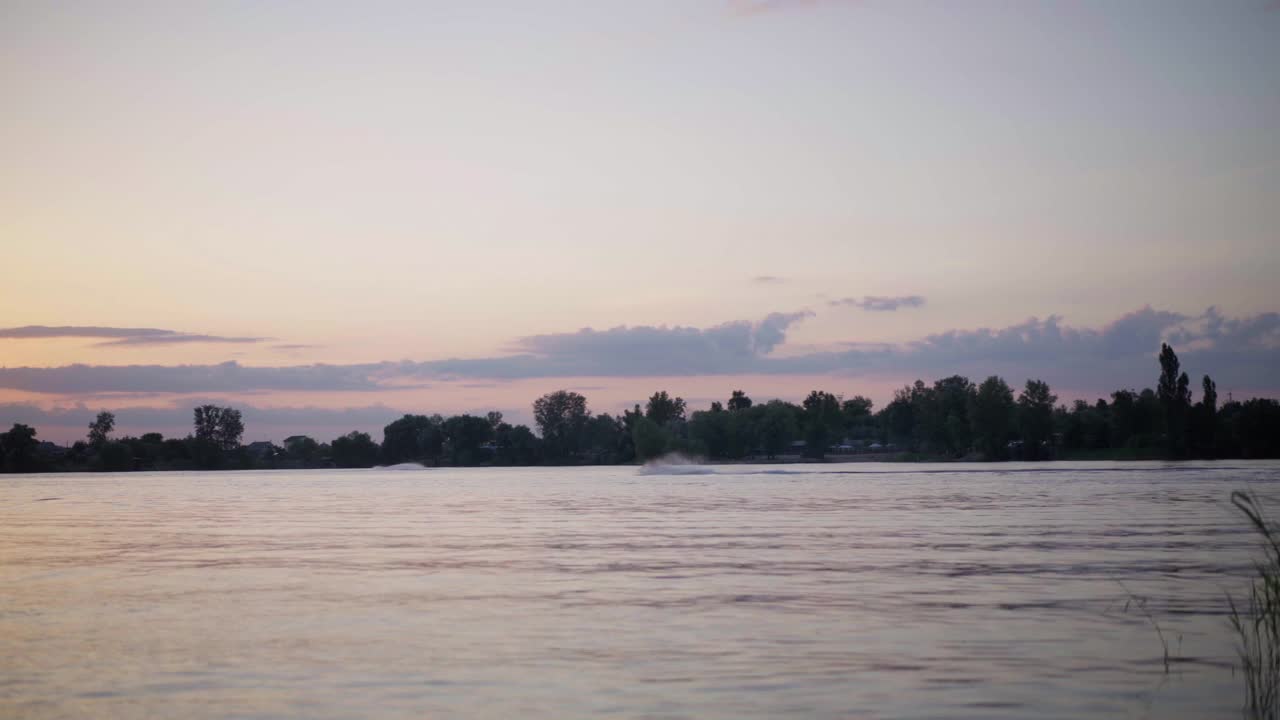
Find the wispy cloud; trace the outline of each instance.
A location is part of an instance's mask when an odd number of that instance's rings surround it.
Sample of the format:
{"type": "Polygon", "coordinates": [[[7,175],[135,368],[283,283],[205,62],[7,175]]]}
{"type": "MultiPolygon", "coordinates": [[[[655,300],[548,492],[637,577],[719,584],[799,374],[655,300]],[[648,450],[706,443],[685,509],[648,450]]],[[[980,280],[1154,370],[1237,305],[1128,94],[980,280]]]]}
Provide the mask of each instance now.
{"type": "Polygon", "coordinates": [[[271,340],[265,337],[233,337],[191,333],[155,328],[133,328],[98,326],[52,326],[30,325],[10,328],[0,328],[0,339],[104,338],[103,342],[95,343],[98,347],[193,343],[256,343],[271,340]]]}
{"type": "Polygon", "coordinates": [[[919,295],[909,295],[907,296],[864,296],[860,298],[848,297],[829,301],[828,304],[833,307],[844,306],[858,307],[866,311],[883,312],[892,312],[904,308],[914,308],[924,306],[925,298],[919,295]]]}
{"type": "Polygon", "coordinates": [[[109,393],[177,393],[283,391],[371,391],[391,387],[381,381],[382,371],[395,367],[394,363],[350,365],[303,365],[279,367],[251,367],[232,362],[210,365],[134,365],[112,366],[79,364],[48,368],[21,367],[0,369],[0,387],[39,393],[90,395],[109,393]]]}
{"type": "Polygon", "coordinates": [[[192,343],[228,343],[232,344],[259,343],[273,339],[265,337],[233,337],[198,334],[174,333],[164,335],[128,337],[95,344],[99,347],[122,346],[154,345],[192,343]]]}
{"type": "Polygon", "coordinates": [[[781,277],[772,275],[758,275],[751,279],[752,282],[758,284],[780,284],[785,282],[785,279],[781,277]]]}

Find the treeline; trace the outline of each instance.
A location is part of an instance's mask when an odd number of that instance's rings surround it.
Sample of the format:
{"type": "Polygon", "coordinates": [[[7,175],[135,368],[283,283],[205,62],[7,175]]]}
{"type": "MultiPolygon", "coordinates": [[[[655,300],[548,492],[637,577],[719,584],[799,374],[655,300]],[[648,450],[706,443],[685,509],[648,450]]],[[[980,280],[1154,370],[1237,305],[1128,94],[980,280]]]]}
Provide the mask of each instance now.
{"type": "Polygon", "coordinates": [[[998,375],[976,383],[960,375],[904,387],[878,412],[865,396],[848,398],[815,389],[799,405],[779,400],[757,403],[740,390],[704,410],[689,412],[685,400],[662,391],[621,414],[591,413],[584,395],[565,390],[548,393],[532,404],[537,433],[525,425],[511,425],[497,411],[484,415],[407,415],[385,426],[381,443],[357,430],[324,443],[302,435],[287,437],[280,446],[269,442],[241,443],[244,427],[239,410],[210,405],[195,408],[191,435],[166,439],[158,433],[112,439],[115,417],[104,411],[90,424],[86,439],[68,448],[37,440],[35,429],[19,424],[0,436],[0,466],[9,472],[358,467],[413,462],[434,466],[616,464],[639,462],[675,452],[721,461],[824,459],[830,455],[901,459],[1039,460],[1085,458],[1280,458],[1280,404],[1269,398],[1219,404],[1215,382],[1204,375],[1199,400],[1193,401],[1191,382],[1170,346],[1162,347],[1156,390],[1117,390],[1107,399],[1062,406],[1046,382],[1031,380],[1017,393],[998,375]]]}

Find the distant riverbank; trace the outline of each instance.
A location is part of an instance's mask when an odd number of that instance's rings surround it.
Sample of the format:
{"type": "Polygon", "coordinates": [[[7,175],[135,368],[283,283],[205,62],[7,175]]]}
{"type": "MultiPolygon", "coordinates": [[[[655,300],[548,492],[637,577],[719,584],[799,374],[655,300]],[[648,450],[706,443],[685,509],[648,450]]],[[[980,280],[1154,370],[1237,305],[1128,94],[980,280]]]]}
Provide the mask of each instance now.
{"type": "Polygon", "coordinates": [[[685,400],[660,390],[622,414],[591,413],[584,395],[565,389],[544,394],[532,403],[535,428],[507,422],[501,412],[453,415],[406,414],[384,426],[380,443],[367,432],[353,431],[325,443],[303,434],[242,444],[245,425],[239,409],[208,404],[193,408],[193,433],[183,438],[164,438],[159,432],[114,438],[115,414],[104,409],[88,425],[86,439],[67,448],[38,440],[36,428],[19,423],[0,436],[0,468],[8,472],[348,468],[413,462],[440,467],[631,465],[674,453],[715,463],[904,462],[1089,460],[1110,461],[1280,457],[1280,402],[1265,397],[1219,404],[1215,382],[1206,375],[1200,380],[1201,398],[1193,403],[1191,382],[1170,346],[1162,345],[1157,390],[1118,389],[1107,399],[1061,406],[1046,382],[1030,378],[1018,395],[1001,377],[992,375],[978,384],[958,375],[904,387],[878,412],[869,398],[813,390],[798,404],[776,398],[759,404],[740,389],[704,410],[690,410],[685,400]]]}

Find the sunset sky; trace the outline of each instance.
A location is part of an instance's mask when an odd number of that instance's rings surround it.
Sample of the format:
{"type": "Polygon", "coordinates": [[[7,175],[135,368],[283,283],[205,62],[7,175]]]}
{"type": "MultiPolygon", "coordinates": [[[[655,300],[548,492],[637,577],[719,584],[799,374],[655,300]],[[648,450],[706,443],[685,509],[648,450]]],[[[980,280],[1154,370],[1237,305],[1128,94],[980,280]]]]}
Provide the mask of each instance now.
{"type": "Polygon", "coordinates": [[[1272,1],[922,2],[880,0],[592,2],[3,3],[0,18],[0,425],[27,421],[47,440],[76,440],[98,408],[118,411],[121,432],[186,433],[194,403],[227,402],[245,410],[247,441],[307,432],[325,440],[355,428],[375,432],[398,414],[498,410],[527,423],[533,398],[561,387],[584,392],[593,410],[614,412],[664,388],[700,407],[741,387],[754,397],[797,400],[814,388],[886,402],[902,383],[954,374],[1047,379],[1063,400],[1154,384],[1160,341],[1173,342],[1191,375],[1213,374],[1221,394],[1280,396],[1280,5],[1272,1]]]}

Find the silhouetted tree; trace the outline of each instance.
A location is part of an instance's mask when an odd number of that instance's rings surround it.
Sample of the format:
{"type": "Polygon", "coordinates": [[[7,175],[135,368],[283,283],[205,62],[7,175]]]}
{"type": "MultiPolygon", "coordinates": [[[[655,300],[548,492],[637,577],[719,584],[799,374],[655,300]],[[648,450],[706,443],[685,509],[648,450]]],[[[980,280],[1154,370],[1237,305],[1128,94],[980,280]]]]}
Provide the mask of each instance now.
{"type": "Polygon", "coordinates": [[[99,469],[108,472],[122,472],[132,470],[134,466],[134,456],[131,446],[125,442],[109,442],[103,441],[99,446],[99,469]]]}
{"type": "Polygon", "coordinates": [[[1157,396],[1164,412],[1167,454],[1171,457],[1179,457],[1184,455],[1186,450],[1187,418],[1191,404],[1189,385],[1189,379],[1185,373],[1180,373],[1180,363],[1172,347],[1162,343],[1159,359],[1161,371],[1157,387],[1157,396]]]}
{"type": "Polygon", "coordinates": [[[217,433],[218,422],[221,416],[222,408],[214,405],[205,405],[194,408],[194,438],[198,440],[213,444],[217,433]]]}
{"type": "Polygon", "coordinates": [[[831,393],[814,390],[805,399],[802,404],[803,410],[801,423],[804,435],[806,455],[813,458],[822,459],[833,440],[837,439],[836,435],[843,430],[843,418],[839,399],[831,393]]]}
{"type": "Polygon", "coordinates": [[[1272,399],[1255,398],[1241,403],[1229,403],[1222,408],[1223,422],[1229,424],[1229,430],[1239,455],[1248,458],[1273,458],[1280,457],[1280,403],[1272,399]]]}
{"type": "Polygon", "coordinates": [[[445,441],[445,447],[451,464],[458,465],[476,464],[481,458],[481,447],[492,438],[493,430],[488,419],[465,414],[446,419],[442,425],[445,441]]]}
{"type": "Polygon", "coordinates": [[[923,382],[917,380],[914,386],[909,385],[895,392],[893,400],[878,414],[884,440],[915,450],[919,447],[916,424],[915,411],[916,406],[915,395],[924,389],[923,382]]]}
{"type": "Polygon", "coordinates": [[[1017,399],[1018,409],[1017,415],[1019,432],[1023,442],[1023,452],[1026,458],[1032,460],[1040,460],[1048,456],[1053,429],[1053,411],[1057,398],[1051,391],[1047,383],[1039,380],[1028,380],[1024,389],[1017,399]]]}
{"type": "Polygon", "coordinates": [[[968,412],[972,396],[976,389],[969,379],[962,376],[956,375],[937,381],[934,387],[939,407],[945,418],[945,434],[944,447],[951,456],[959,457],[968,453],[972,447],[972,440],[968,412]]]}
{"type": "Polygon", "coordinates": [[[209,444],[213,447],[223,451],[231,450],[239,446],[244,429],[241,413],[237,409],[212,405],[203,405],[194,409],[194,438],[209,444]]]}
{"type": "Polygon", "coordinates": [[[688,426],[690,439],[704,450],[709,458],[720,459],[731,457],[732,436],[736,414],[715,409],[714,405],[711,411],[695,411],[690,418],[688,426]]]}
{"type": "Polygon", "coordinates": [[[560,390],[545,395],[536,400],[533,406],[535,421],[542,435],[544,454],[552,462],[567,462],[575,459],[582,447],[584,441],[583,432],[590,417],[585,397],[575,392],[560,390]]]}
{"type": "Polygon", "coordinates": [[[843,401],[841,408],[846,418],[854,420],[870,416],[874,405],[873,401],[861,395],[857,395],[852,398],[843,401]]]}
{"type": "Polygon", "coordinates": [[[1073,403],[1073,409],[1069,412],[1064,409],[1055,410],[1055,421],[1062,435],[1062,447],[1068,451],[1083,450],[1097,450],[1111,447],[1110,413],[1111,409],[1104,399],[1099,399],[1093,406],[1083,400],[1078,400],[1073,403]]]}
{"type": "Polygon", "coordinates": [[[342,468],[366,468],[371,467],[377,462],[380,449],[368,433],[353,431],[336,439],[329,443],[333,461],[336,466],[342,468]]]}
{"type": "Polygon", "coordinates": [[[686,402],[681,397],[671,398],[665,390],[654,393],[647,402],[645,412],[645,417],[660,426],[666,426],[676,420],[685,420],[686,402]]]}
{"type": "Polygon", "coordinates": [[[773,459],[790,445],[798,436],[797,408],[779,400],[773,400],[761,406],[754,406],[750,411],[755,414],[754,423],[758,442],[768,458],[773,459]]]}
{"type": "Polygon", "coordinates": [[[540,450],[540,442],[536,435],[525,425],[512,426],[504,422],[500,424],[495,433],[495,444],[497,448],[495,462],[502,465],[531,465],[539,462],[540,450]]]}
{"type": "Polygon", "coordinates": [[[751,399],[741,390],[733,390],[731,397],[728,401],[727,406],[730,411],[736,411],[749,409],[753,403],[751,399]]]}
{"type": "Polygon", "coordinates": [[[146,433],[139,438],[126,437],[120,441],[128,446],[132,456],[132,469],[154,470],[163,459],[164,448],[163,444],[164,440],[161,433],[146,433]]]}
{"type": "Polygon", "coordinates": [[[99,448],[106,443],[115,425],[115,417],[113,413],[107,411],[103,411],[98,413],[94,421],[89,424],[88,438],[89,444],[99,448]]]}
{"type": "Polygon", "coordinates": [[[844,430],[846,437],[864,439],[875,436],[873,411],[874,404],[871,400],[861,395],[857,395],[850,399],[844,400],[841,406],[841,411],[843,416],[844,430]]]}
{"type": "Polygon", "coordinates": [[[1015,406],[1012,390],[1004,380],[997,376],[990,376],[979,385],[973,397],[970,418],[975,446],[984,459],[991,461],[1007,459],[1008,455],[1008,445],[1014,420],[1015,406]]]}
{"type": "Polygon", "coordinates": [[[24,424],[15,423],[10,430],[0,436],[0,447],[2,447],[6,465],[10,472],[31,472],[38,468],[36,454],[38,442],[35,438],[37,433],[35,429],[24,424]]]}
{"type": "Polygon", "coordinates": [[[629,460],[634,455],[632,442],[623,419],[606,413],[600,413],[588,421],[586,428],[586,453],[588,461],[594,464],[613,464],[629,460]]]}
{"type": "Polygon", "coordinates": [[[1206,457],[1214,457],[1217,453],[1217,400],[1216,385],[1209,376],[1205,375],[1202,380],[1202,400],[1192,408],[1191,419],[1191,426],[1189,432],[1192,446],[1199,455],[1206,457]]]}
{"type": "Polygon", "coordinates": [[[381,448],[384,461],[388,464],[407,462],[438,463],[441,455],[443,444],[442,418],[435,416],[413,415],[408,414],[384,427],[384,437],[381,448]]]}
{"type": "Polygon", "coordinates": [[[646,416],[639,419],[635,422],[632,432],[636,456],[638,460],[645,461],[662,456],[670,450],[671,440],[670,434],[657,422],[646,416]]]}
{"type": "Polygon", "coordinates": [[[724,452],[726,457],[732,459],[739,459],[754,455],[760,445],[758,421],[758,410],[754,409],[725,413],[728,422],[727,437],[727,445],[724,452]]]}

